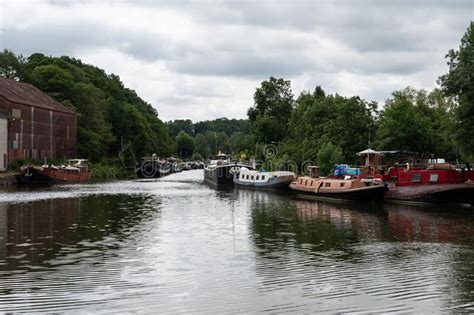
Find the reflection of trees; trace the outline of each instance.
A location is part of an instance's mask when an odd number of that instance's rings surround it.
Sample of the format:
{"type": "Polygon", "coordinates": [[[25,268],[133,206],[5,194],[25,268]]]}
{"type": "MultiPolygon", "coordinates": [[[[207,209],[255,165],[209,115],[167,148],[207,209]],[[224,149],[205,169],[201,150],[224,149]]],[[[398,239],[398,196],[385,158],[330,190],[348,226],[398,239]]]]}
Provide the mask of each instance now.
{"type": "Polygon", "coordinates": [[[151,202],[147,197],[122,195],[100,195],[81,198],[40,200],[29,203],[2,205],[0,209],[0,270],[10,270],[34,266],[43,264],[59,255],[91,249],[100,250],[120,247],[120,242],[136,231],[137,224],[155,215],[157,211],[150,211],[157,202],[151,202]],[[110,237],[113,241],[103,242],[103,240],[110,237]]]}
{"type": "Polygon", "coordinates": [[[259,198],[259,194],[254,194],[254,202],[252,206],[252,226],[256,245],[267,250],[284,249],[291,243],[310,245],[316,250],[347,249],[347,245],[363,238],[373,238],[378,239],[382,237],[384,228],[379,216],[372,213],[358,211],[345,206],[306,201],[297,201],[286,198],[259,198]]]}

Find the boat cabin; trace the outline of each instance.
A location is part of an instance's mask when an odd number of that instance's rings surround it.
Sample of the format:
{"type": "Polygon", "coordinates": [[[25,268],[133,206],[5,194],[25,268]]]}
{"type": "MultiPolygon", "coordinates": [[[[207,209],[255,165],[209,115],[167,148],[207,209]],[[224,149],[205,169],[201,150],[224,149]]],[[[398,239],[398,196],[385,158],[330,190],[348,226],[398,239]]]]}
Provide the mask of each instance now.
{"type": "Polygon", "coordinates": [[[455,166],[448,163],[442,163],[432,164],[425,168],[413,167],[408,163],[405,167],[395,166],[389,168],[387,174],[383,175],[383,180],[390,183],[394,183],[398,186],[426,185],[435,184],[444,184],[463,183],[471,179],[473,175],[471,170],[457,170],[455,166]]]}

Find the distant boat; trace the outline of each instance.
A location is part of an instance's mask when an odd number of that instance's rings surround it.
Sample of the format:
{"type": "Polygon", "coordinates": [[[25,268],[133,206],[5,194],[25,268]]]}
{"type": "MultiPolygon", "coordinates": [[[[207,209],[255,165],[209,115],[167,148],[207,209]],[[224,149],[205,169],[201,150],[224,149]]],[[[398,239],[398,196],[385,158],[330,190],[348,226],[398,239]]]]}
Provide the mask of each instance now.
{"type": "Polygon", "coordinates": [[[213,185],[224,185],[228,186],[233,185],[234,174],[238,173],[242,167],[253,168],[249,165],[238,162],[232,162],[230,155],[219,153],[220,154],[210,156],[209,161],[204,168],[204,181],[213,185]]]}
{"type": "Polygon", "coordinates": [[[322,200],[327,199],[349,200],[356,201],[376,201],[382,199],[383,195],[388,191],[387,185],[381,182],[368,179],[350,178],[337,178],[319,177],[319,167],[310,167],[310,176],[302,176],[297,178],[297,180],[291,183],[290,188],[301,195],[307,196],[322,200]]]}
{"type": "Polygon", "coordinates": [[[235,186],[248,188],[259,189],[271,189],[288,188],[291,183],[295,178],[295,173],[286,171],[277,171],[271,172],[251,170],[245,167],[241,167],[238,173],[234,175],[233,181],[235,186]]]}
{"type": "Polygon", "coordinates": [[[88,160],[82,159],[71,159],[67,161],[67,165],[57,166],[52,165],[32,166],[34,165],[23,166],[19,175],[20,182],[26,184],[52,184],[70,182],[82,182],[90,180],[92,175],[88,165],[88,160]]]}

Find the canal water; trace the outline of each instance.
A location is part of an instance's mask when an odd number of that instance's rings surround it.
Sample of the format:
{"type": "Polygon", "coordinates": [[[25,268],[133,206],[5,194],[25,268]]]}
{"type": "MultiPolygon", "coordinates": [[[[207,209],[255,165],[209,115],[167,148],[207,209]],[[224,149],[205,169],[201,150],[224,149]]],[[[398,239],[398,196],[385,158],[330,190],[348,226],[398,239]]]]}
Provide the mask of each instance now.
{"type": "Polygon", "coordinates": [[[52,312],[63,311],[86,312],[236,313],[253,312],[285,313],[290,312],[366,312],[425,313],[474,312],[474,210],[443,209],[388,205],[379,206],[336,204],[295,200],[289,195],[246,190],[217,190],[204,184],[202,170],[184,172],[153,181],[126,181],[100,184],[70,185],[27,191],[0,192],[0,312],[52,312]]]}

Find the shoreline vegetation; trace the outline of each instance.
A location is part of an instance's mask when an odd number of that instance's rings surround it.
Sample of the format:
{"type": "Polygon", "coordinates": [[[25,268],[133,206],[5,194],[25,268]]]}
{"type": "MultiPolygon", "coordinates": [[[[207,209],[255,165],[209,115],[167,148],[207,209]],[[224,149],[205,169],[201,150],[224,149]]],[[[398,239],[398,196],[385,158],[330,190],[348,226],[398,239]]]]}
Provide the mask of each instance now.
{"type": "MultiPolygon", "coordinates": [[[[248,159],[252,157],[265,162],[263,166],[284,164],[290,161],[300,167],[309,162],[320,165],[322,172],[327,174],[335,163],[356,163],[356,153],[370,147],[377,150],[399,150],[415,152],[426,157],[441,157],[451,161],[460,158],[466,161],[474,161],[474,51],[474,23],[471,22],[457,50],[447,51],[448,72],[437,79],[439,86],[431,91],[409,87],[393,92],[383,104],[365,100],[357,96],[345,96],[327,93],[320,85],[309,91],[303,91],[295,98],[289,80],[271,77],[261,82],[254,92],[254,104],[248,110],[248,119],[232,119],[222,118],[198,122],[185,119],[164,122],[159,118],[157,110],[138,96],[136,92],[124,86],[119,76],[67,56],[54,57],[36,53],[26,58],[7,49],[0,53],[0,75],[10,79],[26,82],[34,85],[78,114],[78,157],[90,160],[95,179],[111,179],[128,178],[131,173],[126,171],[134,166],[140,157],[156,154],[160,157],[177,156],[182,159],[201,160],[220,151],[232,154],[234,158],[248,159]]],[[[12,170],[29,161],[18,161],[8,169],[12,170]]]]}

